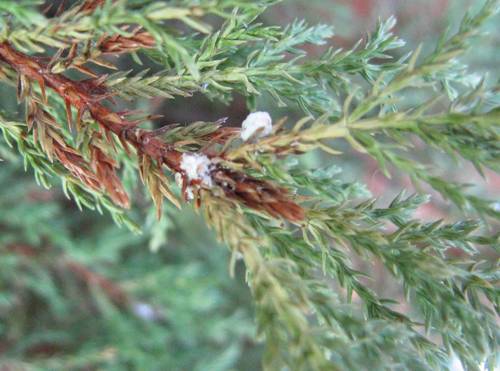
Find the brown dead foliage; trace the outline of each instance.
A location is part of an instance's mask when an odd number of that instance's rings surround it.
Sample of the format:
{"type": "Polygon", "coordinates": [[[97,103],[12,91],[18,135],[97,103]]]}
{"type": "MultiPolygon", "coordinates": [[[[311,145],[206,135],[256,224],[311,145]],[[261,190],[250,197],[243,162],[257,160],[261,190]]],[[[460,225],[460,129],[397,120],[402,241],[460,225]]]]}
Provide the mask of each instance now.
{"type": "MultiPolygon", "coordinates": [[[[0,59],[18,72],[21,87],[17,89],[20,99],[28,97],[31,83],[38,82],[45,100],[45,87],[50,88],[62,98],[66,105],[68,123],[71,123],[71,107],[75,108],[79,122],[86,112],[99,124],[112,145],[111,133],[116,135],[127,150],[131,145],[141,157],[140,171],[143,180],[152,193],[158,210],[161,210],[160,194],[169,197],[170,193],[160,169],[165,164],[171,171],[181,173],[187,185],[185,173],[180,168],[182,153],[175,149],[175,145],[166,143],[153,132],[138,127],[140,122],[126,120],[125,115],[114,112],[102,104],[102,101],[110,97],[105,88],[105,76],[82,81],[71,80],[62,74],[52,73],[42,59],[29,56],[16,50],[8,42],[0,43],[0,59]],[[149,166],[143,165],[146,157],[149,166]],[[151,166],[155,160],[157,166],[151,166]],[[146,173],[153,170],[153,175],[146,173]]],[[[304,211],[299,205],[291,200],[288,191],[269,182],[253,178],[245,174],[225,168],[215,161],[210,173],[216,185],[223,189],[225,196],[242,203],[251,208],[266,212],[275,217],[280,217],[293,222],[298,222],[304,219],[304,211]]],[[[128,199],[114,171],[116,164],[101,150],[93,149],[92,166],[96,173],[96,177],[100,186],[105,188],[116,203],[123,206],[128,205],[128,199]]],[[[54,140],[46,143],[48,156],[56,151],[66,166],[79,173],[81,158],[63,145],[64,141],[54,140]],[[51,143],[56,143],[57,150],[50,149],[51,143]]],[[[116,49],[123,50],[125,40],[118,37],[108,40],[108,50],[116,49]]],[[[232,131],[222,130],[213,134],[213,140],[218,143],[225,140],[232,131]]],[[[149,38],[138,32],[140,42],[149,42],[149,38]]],[[[138,46],[131,41],[129,47],[138,46]]]]}

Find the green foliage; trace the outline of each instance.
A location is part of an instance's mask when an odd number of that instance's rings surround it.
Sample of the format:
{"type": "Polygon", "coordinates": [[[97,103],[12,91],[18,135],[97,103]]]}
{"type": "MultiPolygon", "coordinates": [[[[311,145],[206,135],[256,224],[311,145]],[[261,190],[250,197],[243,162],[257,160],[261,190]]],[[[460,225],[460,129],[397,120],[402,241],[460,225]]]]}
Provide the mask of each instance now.
{"type": "MultiPolygon", "coordinates": [[[[243,304],[249,305],[243,280],[229,281],[227,275],[227,252],[221,248],[206,248],[207,241],[194,238],[192,232],[207,233],[201,224],[194,225],[189,213],[177,214],[174,232],[169,233],[169,239],[186,241],[183,248],[160,249],[156,254],[147,253],[148,242],[154,246],[155,235],[166,233],[165,227],[155,231],[148,223],[141,224],[142,236],[131,236],[127,230],[114,228],[112,220],[102,217],[96,222],[92,216],[83,214],[64,203],[64,195],[40,190],[14,166],[4,166],[0,178],[1,187],[12,190],[0,196],[1,215],[0,258],[2,290],[0,305],[2,352],[0,364],[9,369],[35,370],[118,369],[204,369],[208,364],[213,369],[246,368],[241,358],[251,359],[251,354],[260,354],[251,339],[254,333],[251,313],[243,304]]],[[[174,223],[166,214],[162,220],[169,224],[174,223]]]]}
{"type": "MultiPolygon", "coordinates": [[[[0,115],[0,154],[11,162],[20,156],[39,184],[49,188],[55,180],[62,180],[64,193],[80,207],[108,211],[116,222],[146,233],[131,238],[128,231],[93,225],[85,229],[87,214],[74,214],[66,221],[55,201],[42,205],[18,204],[24,188],[0,194],[2,240],[2,282],[15,286],[12,276],[28,257],[38,260],[27,265],[19,283],[21,295],[7,290],[2,317],[20,328],[2,329],[10,359],[43,368],[226,369],[237,366],[253,331],[246,311],[234,311],[233,301],[246,297],[226,281],[222,250],[204,252],[163,251],[168,229],[193,246],[206,245],[205,230],[174,208],[161,209],[164,196],[175,204],[193,199],[205,222],[230,250],[230,273],[239,277],[242,259],[255,308],[257,337],[265,342],[263,367],[270,370],[447,369],[452,353],[457,355],[466,369],[477,370],[485,361],[492,370],[497,362],[499,298],[498,292],[499,212],[493,202],[468,192],[467,186],[439,176],[440,164],[421,161],[420,154],[436,151],[460,164],[471,163],[481,175],[500,171],[500,99],[498,85],[470,71],[463,60],[487,23],[497,21],[498,1],[485,1],[476,11],[466,15],[455,33],[446,32],[430,53],[403,50],[405,43],[394,34],[395,18],[380,22],[368,37],[346,50],[330,48],[313,58],[304,50],[324,47],[333,35],[333,27],[296,21],[285,27],[261,24],[261,14],[277,1],[84,1],[49,19],[37,10],[38,2],[0,0],[0,40],[0,78],[17,89],[18,100],[25,102],[25,122],[13,107],[0,115]],[[291,125],[284,119],[277,122],[270,135],[242,142],[238,129],[227,126],[225,119],[153,128],[151,116],[111,108],[109,96],[129,101],[156,98],[173,99],[201,94],[214,101],[230,102],[236,92],[244,96],[251,111],[263,103],[306,115],[291,125]],[[346,182],[339,167],[306,168],[295,159],[320,151],[330,163],[349,149],[371,156],[384,174],[407,176],[416,186],[426,185],[458,208],[463,221],[418,220],[412,215],[431,198],[402,192],[387,207],[381,207],[360,182],[346,182]],[[401,298],[377,292],[368,283],[374,272],[356,268],[354,260],[380,263],[403,294],[401,298]],[[16,322],[6,318],[30,303],[30,299],[48,306],[39,323],[30,323],[29,312],[16,322]],[[182,161],[186,153],[208,162],[207,168],[193,176],[182,161]],[[55,346],[57,357],[33,360],[30,352],[35,344],[55,346]],[[80,298],[78,282],[55,279],[63,269],[79,277],[91,288],[80,298]],[[130,54],[134,65],[129,71],[103,57],[109,54],[130,54]],[[96,317],[77,339],[70,336],[78,323],[96,317]],[[108,282],[93,273],[123,282],[124,291],[110,291],[108,282]],[[155,222],[144,194],[149,193],[162,219],[155,222]],[[140,308],[150,311],[155,306],[138,298],[145,296],[167,312],[150,312],[145,320],[140,308]],[[148,246],[158,254],[132,248],[133,243],[148,246]],[[177,356],[184,347],[196,348],[198,352],[177,356]],[[92,77],[86,81],[75,77],[75,70],[92,77]],[[133,194],[131,212],[127,194],[133,194]]],[[[0,183],[8,190],[10,167],[5,167],[0,183]]]]}

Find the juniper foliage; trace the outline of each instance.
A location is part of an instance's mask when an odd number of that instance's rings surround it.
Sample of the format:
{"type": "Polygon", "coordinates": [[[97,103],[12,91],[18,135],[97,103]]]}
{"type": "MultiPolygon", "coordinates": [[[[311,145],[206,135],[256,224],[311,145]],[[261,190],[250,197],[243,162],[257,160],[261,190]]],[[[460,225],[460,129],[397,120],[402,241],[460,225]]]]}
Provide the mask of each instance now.
{"type": "Polygon", "coordinates": [[[217,244],[212,239],[198,240],[191,235],[194,227],[206,233],[201,223],[194,224],[189,212],[178,213],[173,221],[166,212],[160,223],[156,223],[154,212],[140,213],[142,235],[132,234],[126,229],[113,228],[113,221],[104,217],[95,222],[93,215],[80,212],[69,204],[63,194],[43,191],[23,172],[17,161],[2,166],[0,185],[12,191],[1,194],[0,279],[3,287],[0,296],[0,366],[8,370],[150,369],[229,369],[237,365],[241,369],[253,369],[245,365],[245,360],[252,360],[260,354],[260,349],[253,341],[253,320],[249,300],[242,275],[232,282],[227,280],[227,251],[222,248],[207,250],[205,243],[217,244]],[[153,250],[164,242],[166,231],[175,227],[168,235],[170,243],[187,240],[189,244],[181,249],[160,249],[156,254],[146,253],[137,246],[150,246],[153,250]]]}
{"type": "MultiPolygon", "coordinates": [[[[490,0],[464,17],[456,32],[446,32],[430,52],[406,50],[405,43],[394,34],[395,17],[380,22],[372,33],[348,50],[329,48],[319,57],[309,57],[304,47],[326,45],[334,33],[329,25],[310,26],[299,20],[285,27],[264,25],[258,17],[277,1],[198,0],[160,1],[87,0],[59,10],[51,18],[43,14],[37,1],[0,0],[0,77],[19,101],[19,109],[0,112],[0,128],[4,137],[0,149],[5,160],[21,159],[40,185],[48,188],[61,181],[64,193],[80,207],[109,213],[116,222],[138,232],[145,229],[138,212],[147,202],[141,197],[131,197],[139,188],[151,195],[159,220],[152,244],[162,237],[165,214],[175,219],[178,214],[169,204],[181,207],[190,202],[231,253],[230,270],[233,274],[242,258],[255,307],[258,337],[265,342],[264,368],[301,370],[404,369],[447,369],[450,356],[455,353],[467,369],[476,370],[483,363],[494,369],[498,344],[498,260],[483,260],[482,250],[499,253],[498,211],[493,202],[469,193],[467,187],[439,177],[439,165],[416,161],[414,153],[435,149],[460,162],[471,162],[479,173],[500,171],[500,100],[498,84],[469,70],[463,60],[486,26],[497,21],[498,1],[490,0]],[[270,135],[242,142],[237,128],[228,126],[224,120],[154,128],[152,115],[131,110],[140,99],[190,97],[200,93],[215,101],[229,102],[236,92],[244,96],[250,109],[256,110],[261,97],[304,117],[294,122],[279,119],[270,135]],[[321,149],[332,163],[348,147],[372,157],[386,175],[405,174],[416,185],[430,187],[462,211],[463,220],[449,224],[440,220],[431,222],[413,219],[414,210],[430,200],[424,195],[402,193],[384,208],[358,183],[344,183],[336,168],[306,169],[293,160],[321,149]],[[412,312],[401,313],[394,298],[382,297],[366,285],[371,273],[355,270],[351,256],[380,261],[403,290],[412,312]],[[186,154],[207,157],[207,179],[194,179],[182,164],[186,154]],[[111,56],[131,55],[136,67],[123,71],[111,56]],[[463,252],[464,259],[454,259],[448,252],[452,248],[463,252]]],[[[36,207],[32,224],[25,219],[15,225],[23,234],[5,238],[4,244],[23,242],[37,245],[40,234],[55,236],[47,244],[61,246],[73,253],[80,248],[67,234],[51,231],[34,233],[30,225],[42,225],[36,215],[55,211],[36,207]]],[[[136,253],[139,264],[149,252],[136,253]]],[[[125,321],[114,309],[107,313],[125,321]]],[[[5,273],[16,265],[6,262],[5,273]]],[[[108,354],[96,352],[97,360],[108,354]]],[[[234,330],[236,340],[243,332],[234,330]]]]}

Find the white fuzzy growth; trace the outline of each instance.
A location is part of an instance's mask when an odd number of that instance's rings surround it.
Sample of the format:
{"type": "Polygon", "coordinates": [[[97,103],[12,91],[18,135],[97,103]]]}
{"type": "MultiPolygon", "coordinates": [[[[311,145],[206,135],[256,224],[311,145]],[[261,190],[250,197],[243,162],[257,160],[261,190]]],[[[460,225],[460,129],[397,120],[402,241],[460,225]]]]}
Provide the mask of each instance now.
{"type": "Polygon", "coordinates": [[[194,198],[194,193],[192,187],[188,186],[186,189],[185,193],[186,195],[187,200],[193,200],[194,198]]]}
{"type": "Polygon", "coordinates": [[[241,137],[243,141],[246,141],[255,135],[259,138],[269,135],[272,131],[272,119],[268,112],[253,112],[247,116],[247,118],[243,121],[242,126],[241,137]]]}
{"type": "Polygon", "coordinates": [[[212,180],[210,174],[210,170],[212,163],[206,155],[193,153],[184,153],[182,156],[180,167],[185,173],[189,181],[190,180],[200,180],[202,184],[208,187],[212,187],[212,180]]]}

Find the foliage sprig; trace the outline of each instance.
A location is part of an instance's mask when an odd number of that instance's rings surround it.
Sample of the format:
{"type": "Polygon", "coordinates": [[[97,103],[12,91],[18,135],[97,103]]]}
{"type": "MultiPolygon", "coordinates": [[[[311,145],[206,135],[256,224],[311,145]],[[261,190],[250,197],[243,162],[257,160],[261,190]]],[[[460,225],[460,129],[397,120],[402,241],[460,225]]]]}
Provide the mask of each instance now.
{"type": "Polygon", "coordinates": [[[472,220],[453,223],[417,221],[410,215],[428,199],[418,195],[398,197],[383,209],[359,185],[336,182],[333,171],[306,171],[282,161],[320,149],[337,156],[347,144],[355,150],[372,156],[388,176],[395,168],[416,183],[425,182],[464,211],[473,211],[493,226],[500,215],[490,202],[464,192],[464,185],[449,182],[432,173],[429,165],[413,159],[417,140],[459,161],[470,161],[480,172],[500,170],[500,115],[498,87],[475,77],[459,61],[484,23],[496,15],[498,1],[486,1],[479,11],[465,17],[456,34],[442,37],[434,51],[422,58],[420,48],[408,54],[399,53],[405,44],[393,34],[395,18],[379,23],[372,35],[349,50],[330,49],[318,58],[305,59],[304,45],[324,46],[334,31],[326,25],[308,26],[300,20],[284,28],[260,24],[257,17],[275,1],[242,2],[233,0],[155,2],[86,0],[49,18],[36,10],[37,1],[0,0],[0,12],[10,15],[0,21],[0,78],[16,87],[18,100],[25,103],[25,124],[12,113],[0,115],[0,126],[6,143],[16,148],[41,184],[48,187],[52,176],[62,179],[65,191],[80,205],[109,211],[118,222],[129,223],[124,210],[130,206],[131,185],[141,178],[161,216],[164,196],[178,206],[191,199],[221,240],[231,249],[233,266],[242,257],[255,303],[259,333],[268,343],[264,364],[267,369],[281,368],[331,370],[404,368],[419,369],[445,368],[451,351],[472,371],[487,359],[493,366],[498,337],[497,319],[499,308],[497,263],[475,260],[480,248],[499,247],[499,235],[478,234],[482,225],[472,220]],[[130,110],[120,111],[111,105],[118,99],[188,97],[197,92],[226,103],[235,91],[243,94],[252,108],[259,96],[272,96],[276,105],[298,109],[307,116],[291,125],[280,119],[269,136],[242,141],[239,129],[228,127],[225,120],[194,123],[184,127],[145,128],[154,115],[142,115],[130,110]],[[378,259],[392,275],[417,313],[402,314],[391,299],[382,297],[367,286],[365,274],[354,268],[350,258],[352,254],[369,261],[378,259]],[[108,57],[131,54],[142,72],[122,71],[108,57]],[[446,251],[457,248],[467,259],[452,260],[446,251]],[[106,75],[94,65],[119,71],[106,75]],[[208,16],[215,16],[222,26],[210,25],[208,16]],[[415,92],[423,95],[410,101],[402,99],[415,92]],[[120,169],[132,179],[123,184],[120,169]],[[337,294],[332,293],[330,279],[338,286],[337,294]],[[86,78],[75,78],[72,69],[84,74],[86,78]],[[146,60],[151,69],[140,67],[146,60]]]}

